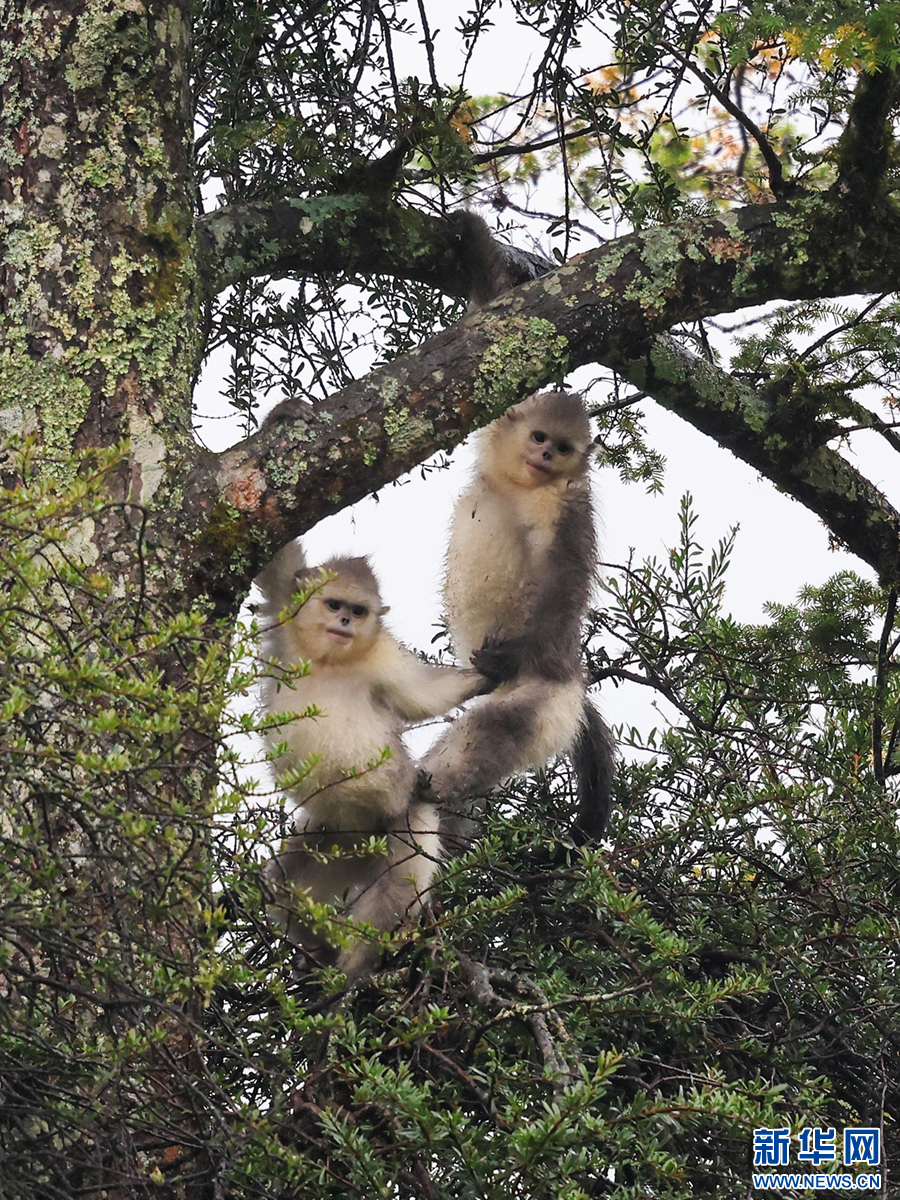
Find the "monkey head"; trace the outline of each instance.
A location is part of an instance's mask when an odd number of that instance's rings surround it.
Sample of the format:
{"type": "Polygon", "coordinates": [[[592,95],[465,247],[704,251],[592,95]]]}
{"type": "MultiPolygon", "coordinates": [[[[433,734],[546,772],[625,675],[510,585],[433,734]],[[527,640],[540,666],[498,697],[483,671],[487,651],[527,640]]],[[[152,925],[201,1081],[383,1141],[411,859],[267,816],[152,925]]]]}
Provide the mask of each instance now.
{"type": "Polygon", "coordinates": [[[532,489],[548,486],[565,487],[570,482],[583,476],[588,468],[588,455],[592,442],[589,421],[581,397],[573,393],[547,393],[533,396],[512,408],[488,428],[483,453],[486,473],[496,472],[508,483],[521,488],[532,489]]]}
{"type": "Polygon", "coordinates": [[[303,656],[313,662],[342,663],[356,663],[369,653],[382,632],[382,617],[389,609],[382,605],[378,583],[365,558],[334,558],[325,563],[316,571],[298,571],[295,582],[297,590],[315,589],[292,622],[294,633],[303,656]],[[327,581],[315,587],[323,572],[327,581]]]}

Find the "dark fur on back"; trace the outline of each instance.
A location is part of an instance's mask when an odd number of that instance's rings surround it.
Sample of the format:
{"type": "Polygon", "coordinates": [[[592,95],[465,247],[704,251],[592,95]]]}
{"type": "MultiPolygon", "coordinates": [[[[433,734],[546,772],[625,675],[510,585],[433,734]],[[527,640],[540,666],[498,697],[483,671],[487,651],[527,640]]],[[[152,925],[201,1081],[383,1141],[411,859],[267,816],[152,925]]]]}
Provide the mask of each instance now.
{"type": "Polygon", "coordinates": [[[588,606],[595,577],[597,550],[591,495],[587,485],[572,484],[563,498],[560,515],[547,555],[546,566],[534,596],[524,637],[526,655],[544,677],[551,680],[571,678],[580,668],[581,623],[588,606]]]}
{"type": "Polygon", "coordinates": [[[468,211],[461,211],[452,215],[451,219],[456,230],[459,244],[459,259],[467,284],[466,290],[470,310],[480,308],[510,288],[511,278],[506,266],[501,247],[494,239],[485,221],[475,213],[468,211]]]}
{"type": "MultiPolygon", "coordinates": [[[[471,663],[491,679],[516,686],[512,696],[521,696],[520,704],[496,701],[476,709],[460,725],[459,742],[466,735],[461,757],[480,767],[480,772],[458,767],[453,778],[455,794],[470,795],[509,774],[528,739],[527,730],[517,728],[518,707],[539,707],[543,701],[540,692],[531,693],[535,682],[563,684],[584,679],[581,657],[582,622],[589,605],[596,572],[597,550],[592,495],[585,474],[576,474],[560,497],[559,510],[548,548],[541,554],[540,567],[524,584],[521,594],[524,622],[520,632],[508,636],[500,627],[472,654],[471,663]]],[[[570,751],[577,781],[578,811],[572,834],[579,843],[601,837],[607,825],[612,806],[615,767],[612,736],[602,719],[585,697],[578,736],[570,751]]],[[[511,416],[528,422],[529,428],[544,426],[549,434],[560,425],[577,444],[590,444],[590,425],[582,398],[576,393],[548,393],[524,402],[511,416]]],[[[478,808],[455,805],[448,795],[459,816],[445,812],[441,829],[471,837],[468,819],[478,808]]],[[[496,437],[504,436],[503,417],[496,424],[496,437]]]]}
{"type": "Polygon", "coordinates": [[[580,659],[581,622],[589,603],[597,554],[591,495],[586,484],[574,483],[565,494],[544,569],[527,598],[529,612],[523,632],[515,637],[491,639],[472,656],[472,663],[488,677],[503,682],[523,676],[537,676],[553,682],[563,682],[579,675],[582,670],[580,659]]]}

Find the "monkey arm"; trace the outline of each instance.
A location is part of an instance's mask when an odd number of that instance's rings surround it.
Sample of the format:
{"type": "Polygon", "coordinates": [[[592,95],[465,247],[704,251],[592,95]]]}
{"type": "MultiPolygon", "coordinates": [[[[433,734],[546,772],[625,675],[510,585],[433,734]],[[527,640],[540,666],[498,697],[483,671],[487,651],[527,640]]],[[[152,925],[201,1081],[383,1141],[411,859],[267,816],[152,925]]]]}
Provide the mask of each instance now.
{"type": "Polygon", "coordinates": [[[425,663],[408,651],[397,645],[386,670],[375,687],[377,697],[407,722],[413,722],[440,715],[475,696],[492,690],[495,683],[474,670],[462,670],[453,666],[439,666],[425,663]]]}
{"type": "Polygon", "coordinates": [[[502,633],[488,636],[481,645],[471,656],[471,661],[476,670],[489,679],[494,686],[527,676],[537,677],[554,682],[566,682],[580,674],[578,638],[574,637],[564,639],[559,630],[541,630],[539,626],[533,633],[527,630],[519,636],[504,637],[502,633]]]}
{"type": "Polygon", "coordinates": [[[294,540],[283,546],[257,577],[255,581],[263,596],[263,602],[257,610],[264,621],[276,621],[282,611],[288,608],[295,593],[301,589],[296,579],[297,572],[305,570],[307,565],[304,553],[299,541],[294,540]]]}

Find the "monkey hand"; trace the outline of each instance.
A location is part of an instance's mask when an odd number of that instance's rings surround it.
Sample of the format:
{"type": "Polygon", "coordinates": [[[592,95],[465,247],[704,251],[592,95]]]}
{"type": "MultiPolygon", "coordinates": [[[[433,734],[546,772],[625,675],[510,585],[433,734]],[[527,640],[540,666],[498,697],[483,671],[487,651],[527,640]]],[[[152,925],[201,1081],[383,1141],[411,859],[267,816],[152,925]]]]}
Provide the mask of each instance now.
{"type": "Polygon", "coordinates": [[[412,791],[411,800],[422,802],[434,802],[435,796],[432,787],[432,778],[429,772],[420,769],[416,771],[416,776],[412,791]]]}
{"type": "Polygon", "coordinates": [[[499,685],[502,681],[496,676],[488,676],[479,672],[471,672],[479,681],[479,686],[476,695],[484,695],[492,693],[499,685]]]}
{"type": "Polygon", "coordinates": [[[479,649],[472,653],[470,660],[478,671],[497,684],[507,682],[519,675],[519,657],[516,651],[514,639],[505,639],[495,636],[487,636],[479,649]]]}

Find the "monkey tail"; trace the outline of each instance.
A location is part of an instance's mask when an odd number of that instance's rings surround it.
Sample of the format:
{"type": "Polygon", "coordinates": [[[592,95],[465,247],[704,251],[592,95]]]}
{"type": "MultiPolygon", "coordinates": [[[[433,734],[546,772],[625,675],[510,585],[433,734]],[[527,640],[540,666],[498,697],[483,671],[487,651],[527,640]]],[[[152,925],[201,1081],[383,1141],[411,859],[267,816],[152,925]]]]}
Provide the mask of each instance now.
{"type": "Polygon", "coordinates": [[[581,844],[599,839],[603,835],[611,815],[615,772],[615,750],[612,734],[598,712],[586,697],[584,703],[581,728],[572,753],[572,759],[577,781],[578,807],[573,833],[576,841],[581,844]]]}

